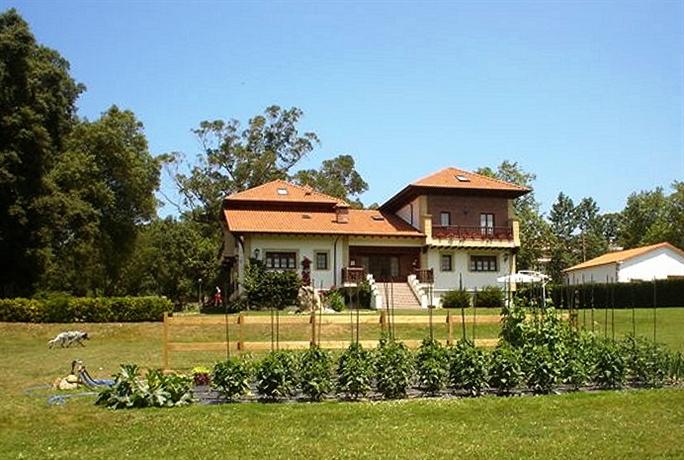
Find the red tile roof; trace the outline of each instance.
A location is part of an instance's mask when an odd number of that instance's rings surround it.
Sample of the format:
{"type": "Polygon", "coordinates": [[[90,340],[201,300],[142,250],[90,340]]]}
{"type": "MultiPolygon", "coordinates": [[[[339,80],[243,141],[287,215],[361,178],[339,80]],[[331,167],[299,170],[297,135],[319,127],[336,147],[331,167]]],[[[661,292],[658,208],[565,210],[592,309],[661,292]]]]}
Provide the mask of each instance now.
{"type": "Polygon", "coordinates": [[[283,180],[275,180],[259,186],[240,192],[235,193],[225,198],[225,201],[264,201],[284,203],[305,203],[346,204],[343,200],[316,191],[310,187],[293,184],[283,180]]]}
{"type": "Polygon", "coordinates": [[[612,252],[607,253],[595,258],[563,270],[565,272],[573,271],[603,265],[614,263],[630,259],[647,253],[657,249],[668,248],[684,255],[684,252],[678,248],[667,242],[663,242],[657,244],[635,248],[627,250],[612,252]]]}
{"type": "Polygon", "coordinates": [[[474,173],[451,167],[447,167],[430,175],[415,181],[411,185],[423,187],[432,187],[462,189],[497,190],[523,192],[527,192],[531,189],[500,180],[474,173]]]}
{"type": "Polygon", "coordinates": [[[335,212],[312,212],[269,210],[225,209],[224,214],[230,231],[237,233],[279,233],[302,234],[329,234],[375,236],[424,237],[423,234],[396,216],[382,214],[376,210],[363,210],[349,209],[349,223],[337,223],[335,212]]]}

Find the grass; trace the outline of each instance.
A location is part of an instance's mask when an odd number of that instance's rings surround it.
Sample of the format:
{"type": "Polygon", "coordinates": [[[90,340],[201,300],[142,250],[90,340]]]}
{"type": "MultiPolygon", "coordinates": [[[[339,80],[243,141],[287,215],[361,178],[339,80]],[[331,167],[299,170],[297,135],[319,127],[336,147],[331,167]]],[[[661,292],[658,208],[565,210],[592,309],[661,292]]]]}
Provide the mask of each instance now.
{"type": "MultiPolygon", "coordinates": [[[[74,325],[45,324],[37,325],[0,323],[0,369],[0,458],[71,458],[75,456],[143,458],[266,458],[421,458],[462,456],[472,458],[684,458],[684,389],[674,389],[568,394],[559,396],[399,401],[374,403],[248,404],[112,412],[92,405],[92,398],[72,400],[63,406],[48,407],[45,391],[34,397],[23,394],[26,388],[50,382],[67,372],[72,359],[81,358],[95,377],[105,377],[115,371],[119,363],[135,362],[144,367],[159,367],[161,352],[161,325],[157,323],[77,325],[93,336],[86,348],[47,350],[46,343],[51,336],[74,325]]],[[[684,352],[684,308],[658,310],[658,338],[672,348],[684,352]]],[[[210,364],[223,355],[180,353],[172,359],[185,369],[198,364],[210,364]]],[[[637,333],[652,334],[652,310],[639,308],[636,312],[637,333]]],[[[615,329],[618,336],[631,331],[631,310],[615,310],[615,329]]],[[[217,326],[215,331],[190,328],[182,334],[187,340],[221,338],[222,328],[217,326]]],[[[426,329],[407,326],[398,336],[424,337],[426,329]]],[[[483,325],[476,333],[495,337],[498,332],[496,325],[483,325]]],[[[595,328],[603,325],[595,311],[595,328]]]]}

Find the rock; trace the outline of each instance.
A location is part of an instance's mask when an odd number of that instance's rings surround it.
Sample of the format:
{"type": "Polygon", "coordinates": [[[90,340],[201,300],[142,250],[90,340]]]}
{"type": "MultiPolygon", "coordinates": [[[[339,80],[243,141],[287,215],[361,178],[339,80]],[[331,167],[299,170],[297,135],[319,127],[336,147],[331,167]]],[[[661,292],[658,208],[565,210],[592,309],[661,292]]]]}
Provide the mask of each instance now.
{"type": "Polygon", "coordinates": [[[78,383],[73,383],[68,381],[67,378],[63,378],[60,382],[58,386],[59,391],[60,390],[74,390],[78,388],[78,383]]]}

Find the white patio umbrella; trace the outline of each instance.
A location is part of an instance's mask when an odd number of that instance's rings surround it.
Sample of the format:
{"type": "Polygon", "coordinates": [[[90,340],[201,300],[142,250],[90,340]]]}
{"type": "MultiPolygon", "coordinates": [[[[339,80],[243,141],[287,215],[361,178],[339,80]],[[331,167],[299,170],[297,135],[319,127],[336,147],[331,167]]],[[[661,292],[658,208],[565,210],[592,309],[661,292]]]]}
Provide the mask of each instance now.
{"type": "Polygon", "coordinates": [[[546,297],[545,287],[549,280],[550,277],[542,273],[534,271],[523,270],[516,273],[511,273],[511,274],[502,276],[497,278],[498,282],[509,284],[514,283],[526,284],[541,283],[542,287],[542,296],[545,303],[546,297]]]}

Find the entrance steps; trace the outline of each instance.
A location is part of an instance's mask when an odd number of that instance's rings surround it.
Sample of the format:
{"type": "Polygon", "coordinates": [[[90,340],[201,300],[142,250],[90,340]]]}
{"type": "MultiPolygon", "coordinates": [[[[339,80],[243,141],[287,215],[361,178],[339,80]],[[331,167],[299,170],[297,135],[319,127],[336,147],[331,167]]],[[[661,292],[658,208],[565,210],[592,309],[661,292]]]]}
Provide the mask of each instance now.
{"type": "Polygon", "coordinates": [[[386,302],[393,302],[396,309],[417,309],[421,308],[420,302],[407,282],[396,282],[392,283],[388,282],[375,282],[383,298],[383,305],[378,308],[385,308],[386,302]]]}

